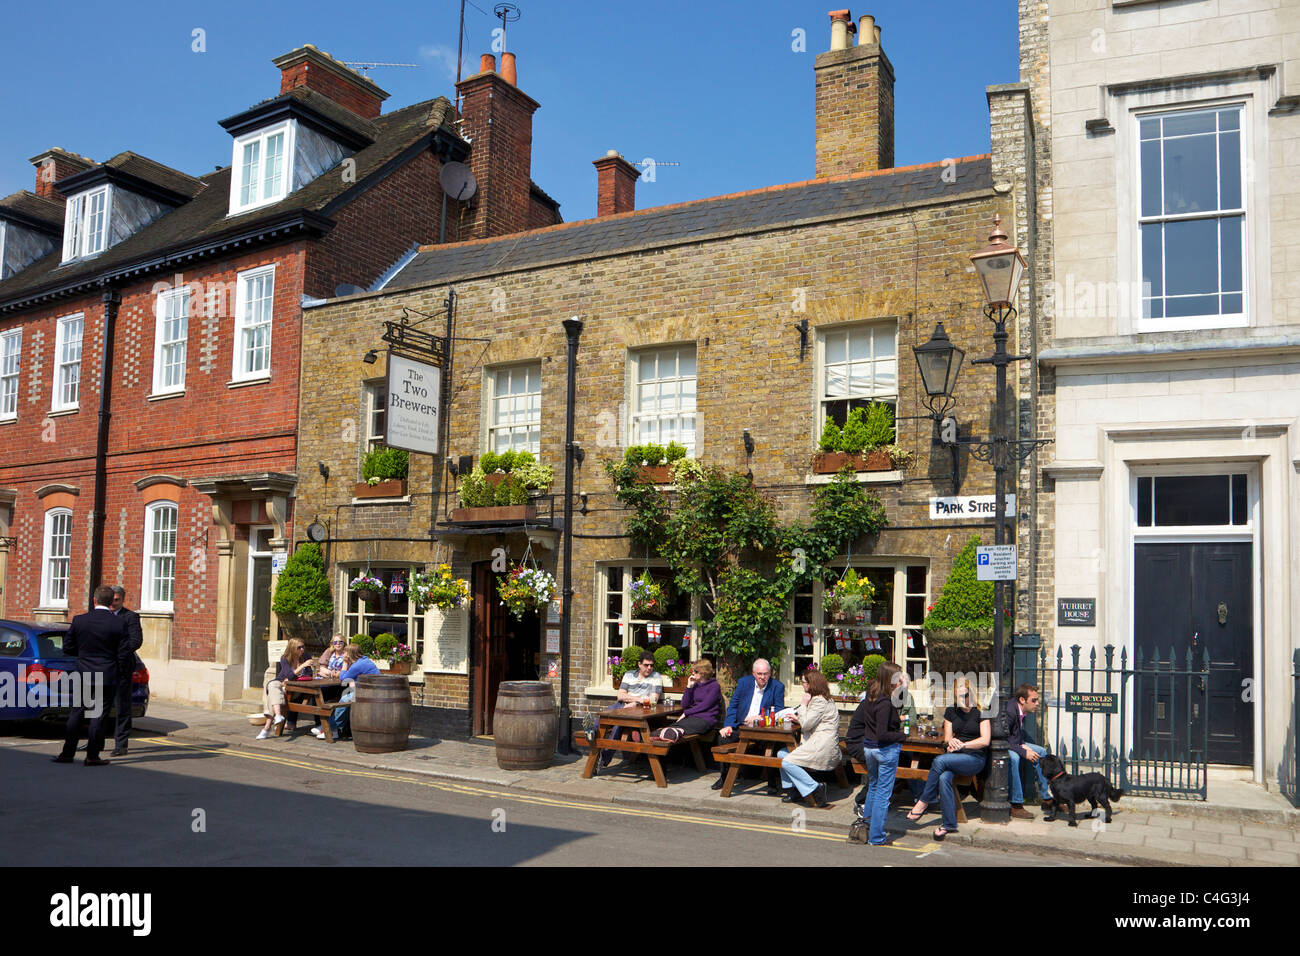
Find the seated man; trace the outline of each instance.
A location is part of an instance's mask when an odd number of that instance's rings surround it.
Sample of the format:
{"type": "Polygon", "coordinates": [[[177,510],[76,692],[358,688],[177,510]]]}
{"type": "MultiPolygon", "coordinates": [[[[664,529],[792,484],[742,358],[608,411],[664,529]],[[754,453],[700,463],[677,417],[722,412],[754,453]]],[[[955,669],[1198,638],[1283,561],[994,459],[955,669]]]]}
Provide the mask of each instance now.
{"type": "MultiPolygon", "coordinates": [[[[339,703],[349,703],[355,700],[355,681],[357,677],[367,674],[380,674],[379,668],[369,658],[362,655],[357,644],[349,644],[345,647],[343,663],[344,668],[339,678],[345,688],[339,703]]],[[[335,739],[347,739],[351,737],[350,728],[350,707],[340,707],[335,709],[330,718],[331,727],[334,733],[335,739]]],[[[314,727],[312,731],[316,736],[323,738],[324,732],[314,727]]]]}
{"type": "MultiPolygon", "coordinates": [[[[754,661],[751,675],[741,678],[730,700],[722,726],[718,733],[719,743],[729,742],[740,725],[753,725],[761,712],[771,710],[775,712],[785,708],[785,689],[782,683],[772,677],[771,665],[767,660],[760,658],[754,661]]],[[[712,789],[719,790],[723,788],[728,767],[724,763],[718,780],[712,785],[712,789]]],[[[771,782],[775,770],[769,774],[769,785],[774,786],[771,782]]]]}
{"type": "Polygon", "coordinates": [[[1023,786],[1020,773],[1020,761],[1022,757],[1031,762],[1037,775],[1039,796],[1043,811],[1052,807],[1051,790],[1039,762],[1040,757],[1047,753],[1046,748],[1024,739],[1024,716],[1037,712],[1041,699],[1038,687],[1025,683],[1017,688],[1015,699],[1007,703],[1004,709],[1008,724],[1009,788],[1010,813],[1013,818],[1032,819],[1032,815],[1023,806],[1024,799],[1023,786]]]}
{"type": "MultiPolygon", "coordinates": [[[[663,678],[654,668],[654,655],[648,651],[643,651],[640,656],[636,670],[624,672],[620,686],[616,691],[619,702],[625,704],[656,703],[663,699],[663,678]]],[[[614,750],[601,750],[600,767],[608,766],[614,754],[614,750]]],[[[610,739],[619,738],[622,728],[614,728],[608,735],[610,739]]]]}

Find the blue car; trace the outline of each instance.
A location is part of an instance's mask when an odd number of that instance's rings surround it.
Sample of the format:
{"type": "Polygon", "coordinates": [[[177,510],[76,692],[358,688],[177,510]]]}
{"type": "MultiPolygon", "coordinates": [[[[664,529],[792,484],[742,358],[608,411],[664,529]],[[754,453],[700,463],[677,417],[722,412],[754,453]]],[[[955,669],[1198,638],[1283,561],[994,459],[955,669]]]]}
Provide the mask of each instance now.
{"type": "MultiPolygon", "coordinates": [[[[50,694],[51,685],[57,689],[59,676],[77,671],[77,659],[64,657],[63,640],[69,629],[68,624],[31,622],[0,619],[0,720],[35,720],[66,721],[72,704],[67,695],[50,694]]],[[[149,673],[139,656],[135,654],[132,678],[131,711],[133,718],[145,716],[149,698],[149,673]]],[[[115,712],[114,702],[108,701],[110,715],[115,712]]]]}

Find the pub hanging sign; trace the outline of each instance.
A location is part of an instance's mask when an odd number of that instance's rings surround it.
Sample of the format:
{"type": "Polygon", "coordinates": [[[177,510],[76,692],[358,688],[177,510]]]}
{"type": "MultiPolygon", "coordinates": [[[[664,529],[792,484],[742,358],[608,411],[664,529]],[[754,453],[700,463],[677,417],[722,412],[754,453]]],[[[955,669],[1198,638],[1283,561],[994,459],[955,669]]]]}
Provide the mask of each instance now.
{"type": "Polygon", "coordinates": [[[441,374],[438,366],[391,352],[388,356],[386,446],[437,456],[439,445],[439,413],[441,374]]]}

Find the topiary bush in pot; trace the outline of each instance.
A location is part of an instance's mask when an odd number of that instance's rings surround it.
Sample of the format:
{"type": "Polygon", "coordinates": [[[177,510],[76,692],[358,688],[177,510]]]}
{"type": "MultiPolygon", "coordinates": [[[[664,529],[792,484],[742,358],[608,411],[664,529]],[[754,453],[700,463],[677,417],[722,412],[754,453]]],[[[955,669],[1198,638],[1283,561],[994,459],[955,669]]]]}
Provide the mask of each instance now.
{"type": "Polygon", "coordinates": [[[931,607],[923,623],[931,669],[942,674],[962,672],[992,673],[994,667],[992,645],[992,633],[994,614],[994,583],[977,580],[976,550],[980,543],[979,535],[972,535],[955,559],[938,601],[931,607]]]}

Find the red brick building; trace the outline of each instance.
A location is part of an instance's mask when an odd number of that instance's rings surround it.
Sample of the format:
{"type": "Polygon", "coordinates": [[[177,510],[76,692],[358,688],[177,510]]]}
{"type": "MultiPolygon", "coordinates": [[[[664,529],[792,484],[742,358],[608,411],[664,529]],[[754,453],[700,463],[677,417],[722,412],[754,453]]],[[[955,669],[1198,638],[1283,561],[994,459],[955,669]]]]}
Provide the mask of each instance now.
{"type": "Polygon", "coordinates": [[[94,584],[121,582],[145,623],[144,657],[157,695],[215,705],[259,686],[276,623],[269,609],[275,572],[293,542],[301,302],[335,295],[339,287],[375,288],[420,243],[438,242],[444,226],[440,169],[449,161],[466,161],[478,177],[479,193],[471,202],[447,202],[446,239],[483,237],[560,221],[558,206],[529,180],[532,101],[490,65],[464,82],[465,116],[443,96],[382,115],[385,91],[309,44],[274,60],[282,75],[279,94],[220,122],[232,138],[231,165],[196,178],[127,151],[101,163],[55,148],[35,156],[36,189],[0,199],[0,496],[0,617],[66,620],[84,608],[94,584]],[[497,130],[471,150],[474,129],[497,130]]]}

